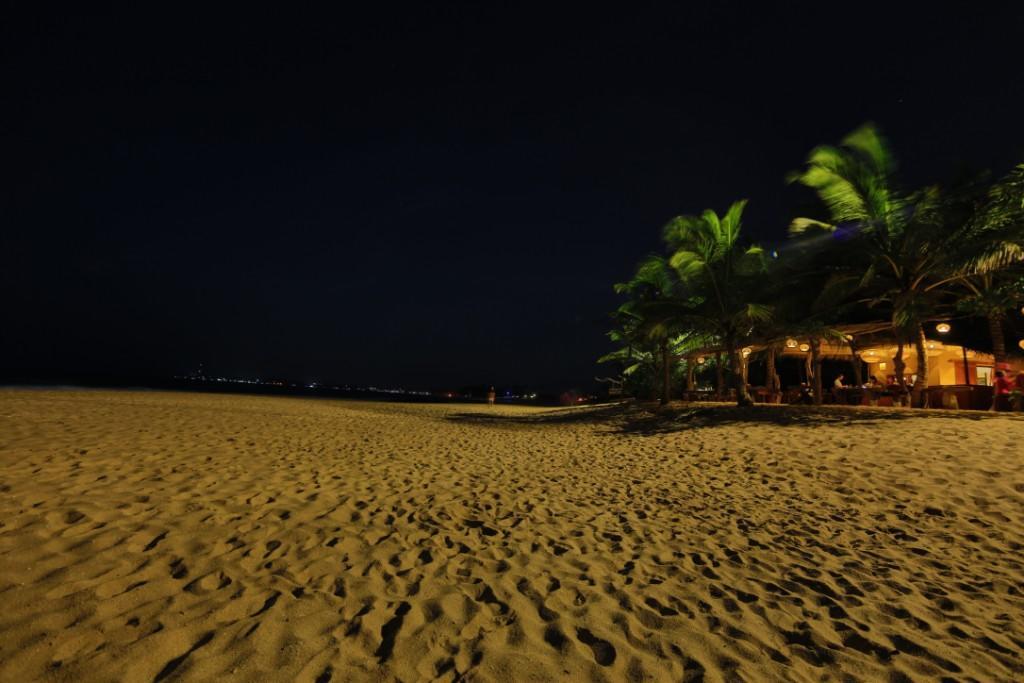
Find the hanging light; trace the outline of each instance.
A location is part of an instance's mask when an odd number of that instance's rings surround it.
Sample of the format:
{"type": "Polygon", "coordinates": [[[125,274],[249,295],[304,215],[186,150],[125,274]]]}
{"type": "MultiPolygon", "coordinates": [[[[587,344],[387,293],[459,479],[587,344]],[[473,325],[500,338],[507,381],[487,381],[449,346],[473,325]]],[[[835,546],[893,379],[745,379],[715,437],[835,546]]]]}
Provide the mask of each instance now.
{"type": "Polygon", "coordinates": [[[808,344],[804,343],[799,345],[799,349],[801,352],[805,352],[809,351],[810,347],[808,344]]]}
{"type": "Polygon", "coordinates": [[[878,365],[879,369],[884,370],[886,369],[887,365],[887,363],[885,362],[879,362],[878,365]]]}
{"type": "Polygon", "coordinates": [[[1024,349],[1024,339],[1022,339],[1018,342],[1018,346],[1022,349],[1024,349]]]}
{"type": "Polygon", "coordinates": [[[951,326],[947,323],[943,322],[936,325],[936,331],[942,334],[948,333],[951,329],[951,326]]]}
{"type": "Polygon", "coordinates": [[[749,347],[744,347],[741,351],[743,357],[745,358],[749,356],[752,352],[752,348],[748,346],[749,347]]]}
{"type": "Polygon", "coordinates": [[[798,343],[796,339],[790,338],[788,338],[785,343],[785,346],[790,349],[798,347],[798,343]]]}
{"type": "Polygon", "coordinates": [[[703,356],[699,356],[697,359],[697,363],[699,364],[703,364],[705,362],[705,358],[703,356]]]}

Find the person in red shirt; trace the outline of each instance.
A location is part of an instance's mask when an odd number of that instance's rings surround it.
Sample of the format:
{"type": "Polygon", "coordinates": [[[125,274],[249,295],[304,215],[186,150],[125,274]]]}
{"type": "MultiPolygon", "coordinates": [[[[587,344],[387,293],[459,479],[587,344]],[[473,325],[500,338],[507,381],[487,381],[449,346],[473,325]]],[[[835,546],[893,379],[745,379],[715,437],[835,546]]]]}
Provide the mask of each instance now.
{"type": "Polygon", "coordinates": [[[1005,373],[1000,370],[996,370],[993,388],[994,389],[993,402],[990,410],[993,411],[999,410],[1001,405],[1008,402],[1008,398],[1012,386],[1009,380],[1005,377],[1005,373]]]}

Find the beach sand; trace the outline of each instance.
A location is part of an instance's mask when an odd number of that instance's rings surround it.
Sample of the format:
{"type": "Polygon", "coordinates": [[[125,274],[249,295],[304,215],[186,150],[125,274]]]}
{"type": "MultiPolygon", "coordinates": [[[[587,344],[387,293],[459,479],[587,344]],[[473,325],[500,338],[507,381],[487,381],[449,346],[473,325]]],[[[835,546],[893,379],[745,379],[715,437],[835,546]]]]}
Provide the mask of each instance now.
{"type": "Polygon", "coordinates": [[[561,409],[397,404],[185,393],[0,390],[0,681],[415,681],[421,680],[524,681],[811,681],[1024,680],[1024,419],[903,410],[754,408],[680,409],[660,417],[636,408],[561,409]]]}

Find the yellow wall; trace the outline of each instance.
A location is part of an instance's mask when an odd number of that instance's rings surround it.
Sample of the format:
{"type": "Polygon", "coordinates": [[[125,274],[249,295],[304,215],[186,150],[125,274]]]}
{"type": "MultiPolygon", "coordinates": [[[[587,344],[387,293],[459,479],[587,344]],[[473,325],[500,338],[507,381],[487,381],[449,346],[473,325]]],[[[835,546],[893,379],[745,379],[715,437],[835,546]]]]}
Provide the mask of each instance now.
{"type": "MultiPolygon", "coordinates": [[[[957,384],[957,366],[962,370],[963,354],[961,347],[951,345],[943,347],[939,354],[928,356],[928,382],[930,386],[947,385],[957,384]]],[[[912,348],[905,348],[905,355],[906,371],[909,376],[917,372],[917,356],[912,348]]],[[[977,383],[977,378],[973,374],[973,364],[985,364],[992,365],[991,356],[987,354],[971,353],[972,372],[971,383],[977,383]]],[[[892,358],[888,357],[884,359],[887,363],[887,370],[879,370],[877,363],[870,365],[870,373],[882,376],[892,373],[893,363],[892,358]]]]}
{"type": "Polygon", "coordinates": [[[937,363],[939,376],[939,384],[946,385],[951,385],[956,384],[956,373],[955,364],[956,360],[945,357],[947,355],[943,354],[941,362],[937,363]]]}

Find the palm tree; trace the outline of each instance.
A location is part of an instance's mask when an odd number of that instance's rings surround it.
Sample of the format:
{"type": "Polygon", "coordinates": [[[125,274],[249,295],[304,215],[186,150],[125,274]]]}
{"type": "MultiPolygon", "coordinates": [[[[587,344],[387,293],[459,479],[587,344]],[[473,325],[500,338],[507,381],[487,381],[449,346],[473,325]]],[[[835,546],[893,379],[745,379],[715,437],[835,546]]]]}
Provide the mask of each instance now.
{"type": "Polygon", "coordinates": [[[643,330],[643,320],[638,316],[630,312],[630,307],[624,304],[611,315],[617,326],[607,333],[609,339],[619,345],[618,348],[604,355],[597,360],[598,363],[616,363],[621,367],[620,374],[624,382],[635,382],[638,377],[642,378],[646,375],[657,374],[657,360],[656,345],[651,341],[643,330]]]}
{"type": "Polygon", "coordinates": [[[821,343],[827,341],[844,343],[847,337],[835,326],[842,308],[827,306],[819,294],[820,290],[808,286],[815,280],[813,272],[804,273],[804,277],[789,281],[785,293],[777,293],[775,300],[775,316],[772,329],[774,339],[795,337],[807,340],[810,354],[807,358],[808,379],[815,404],[820,405],[823,399],[821,343]]]}
{"type": "Polygon", "coordinates": [[[996,363],[1006,362],[1004,326],[1008,312],[1024,303],[1024,167],[1021,163],[1006,176],[994,184],[976,201],[968,192],[969,215],[965,221],[963,247],[957,251],[952,278],[963,292],[956,306],[960,311],[984,317],[988,324],[996,363]]]}
{"type": "Polygon", "coordinates": [[[676,357],[680,357],[685,359],[687,378],[686,386],[688,391],[694,391],[696,368],[694,360],[702,351],[715,344],[717,340],[710,336],[690,330],[679,335],[670,341],[671,352],[676,357]]]}
{"type": "Polygon", "coordinates": [[[777,387],[778,379],[773,382],[775,349],[785,339],[794,338],[807,339],[809,353],[805,358],[807,378],[816,404],[822,403],[824,391],[823,384],[821,346],[824,341],[847,343],[847,339],[837,326],[846,319],[856,305],[849,300],[850,288],[844,285],[849,255],[841,252],[831,240],[798,240],[770,263],[766,294],[774,303],[774,314],[770,324],[760,328],[760,339],[769,352],[769,387],[777,387]]]}
{"type": "Polygon", "coordinates": [[[650,256],[640,264],[636,273],[630,281],[615,285],[615,290],[619,293],[630,295],[631,299],[621,306],[618,311],[620,318],[629,320],[634,340],[656,344],[654,353],[661,371],[661,405],[669,403],[671,392],[671,375],[673,356],[671,341],[678,331],[678,322],[672,315],[672,309],[663,305],[672,301],[674,281],[669,266],[661,256],[650,256]]]}
{"type": "Polygon", "coordinates": [[[677,281],[677,305],[672,316],[683,328],[721,339],[727,353],[732,382],[739,406],[753,405],[743,379],[738,348],[741,342],[749,337],[754,327],[770,318],[771,309],[758,299],[763,288],[764,256],[761,247],[744,245],[741,241],[741,220],[746,201],[742,200],[733,203],[721,218],[710,208],[698,216],[678,216],[664,228],[664,238],[671,252],[668,262],[677,281]]]}
{"type": "Polygon", "coordinates": [[[805,170],[792,175],[790,179],[814,190],[828,211],[829,222],[797,217],[791,224],[791,232],[798,234],[815,229],[825,230],[836,242],[844,244],[853,264],[842,277],[833,278],[833,285],[848,287],[853,283],[867,305],[887,307],[900,347],[906,340],[915,344],[918,364],[914,388],[922,405],[927,401],[928,369],[923,323],[940,309],[948,280],[950,255],[955,253],[963,234],[944,220],[942,198],[935,187],[909,193],[900,189],[895,180],[895,162],[885,142],[872,124],[866,124],[845,137],[839,146],[821,146],[810,152],[805,170]]]}
{"type": "Polygon", "coordinates": [[[1007,313],[1024,303],[1024,273],[1009,271],[965,275],[956,281],[964,290],[964,295],[957,301],[957,307],[960,311],[985,318],[988,324],[993,350],[993,355],[997,364],[1006,363],[1007,357],[1004,329],[1007,313]]]}

